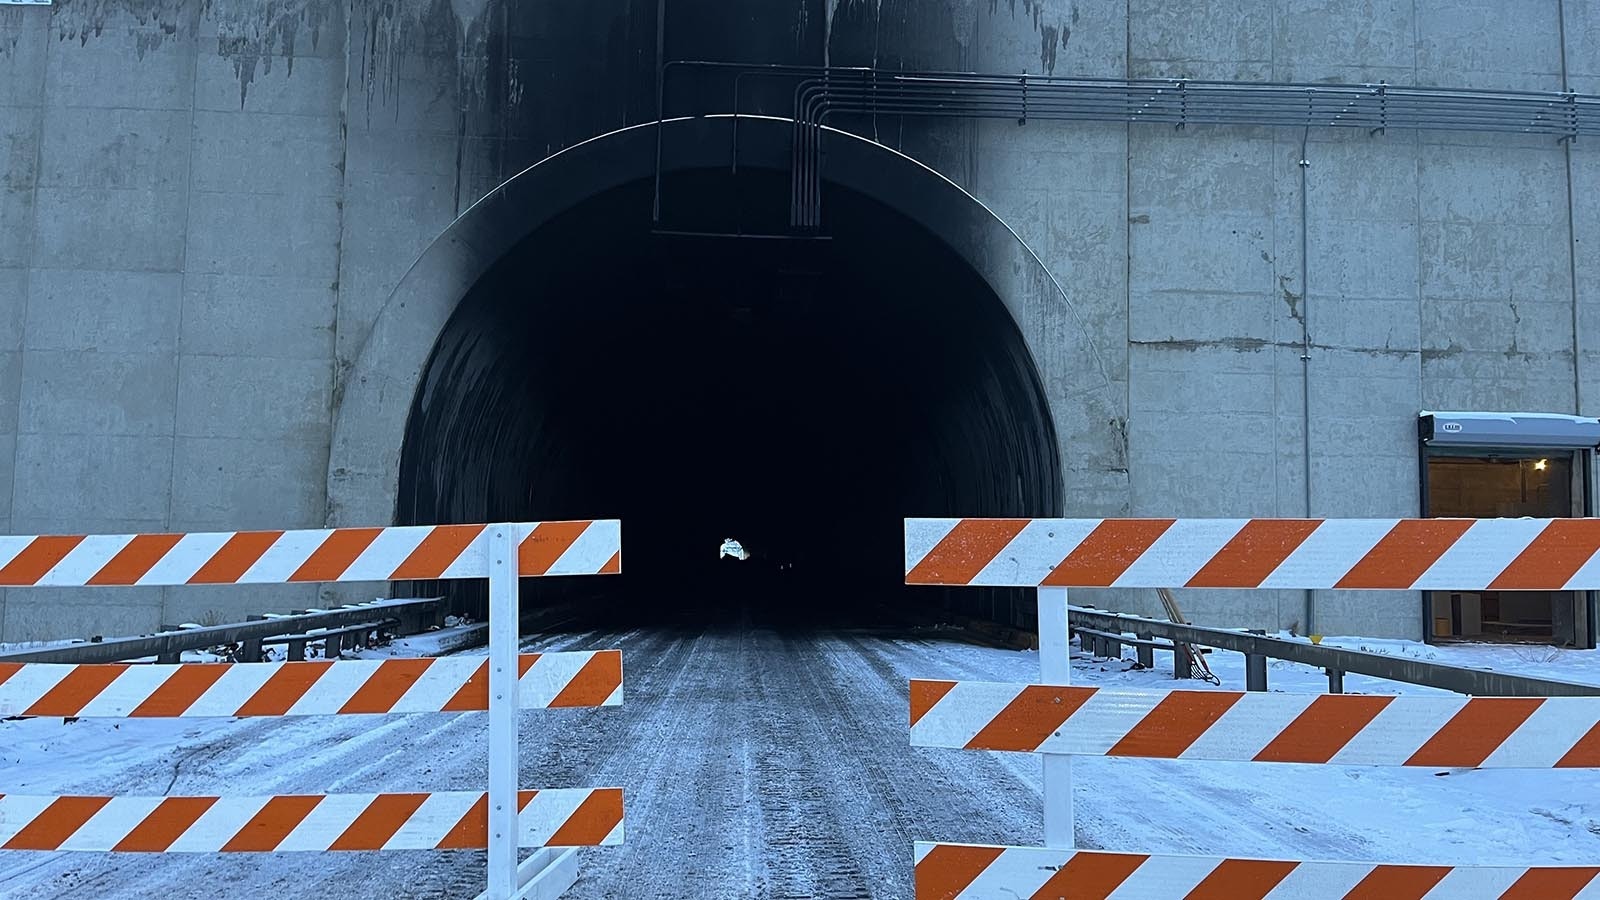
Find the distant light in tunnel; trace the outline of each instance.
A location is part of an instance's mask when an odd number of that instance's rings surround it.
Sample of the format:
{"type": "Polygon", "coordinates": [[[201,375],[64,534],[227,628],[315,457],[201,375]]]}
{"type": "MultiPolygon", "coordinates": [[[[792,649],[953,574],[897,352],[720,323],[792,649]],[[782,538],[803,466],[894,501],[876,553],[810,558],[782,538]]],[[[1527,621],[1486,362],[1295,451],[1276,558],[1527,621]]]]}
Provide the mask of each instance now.
{"type": "Polygon", "coordinates": [[[726,538],[722,544],[719,553],[719,559],[726,557],[732,557],[741,560],[749,560],[750,554],[743,547],[740,542],[732,538],[726,538]]]}

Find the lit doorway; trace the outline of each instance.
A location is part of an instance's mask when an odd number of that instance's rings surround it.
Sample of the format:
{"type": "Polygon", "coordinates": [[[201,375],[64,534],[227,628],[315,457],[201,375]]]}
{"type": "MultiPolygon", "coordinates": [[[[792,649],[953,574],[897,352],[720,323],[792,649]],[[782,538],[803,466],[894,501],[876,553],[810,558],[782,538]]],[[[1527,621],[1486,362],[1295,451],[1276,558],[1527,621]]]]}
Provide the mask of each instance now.
{"type": "MultiPolygon", "coordinates": [[[[1591,471],[1595,438],[1600,434],[1600,420],[1547,414],[1424,413],[1421,423],[1421,513],[1426,517],[1461,518],[1552,518],[1581,517],[1591,515],[1591,471]]],[[[1594,595],[1586,591],[1483,591],[1430,591],[1424,593],[1424,633],[1430,642],[1467,641],[1518,642],[1581,648],[1594,647],[1594,595]]]]}

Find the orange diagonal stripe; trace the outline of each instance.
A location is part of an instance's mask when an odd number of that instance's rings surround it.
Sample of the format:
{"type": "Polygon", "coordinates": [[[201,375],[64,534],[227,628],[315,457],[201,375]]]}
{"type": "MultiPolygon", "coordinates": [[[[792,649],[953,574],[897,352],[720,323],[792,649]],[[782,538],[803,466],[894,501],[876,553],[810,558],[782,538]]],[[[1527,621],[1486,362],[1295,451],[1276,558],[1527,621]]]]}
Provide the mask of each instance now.
{"type": "Polygon", "coordinates": [[[326,582],[337,581],[354,562],[377,538],[382,532],[383,528],[341,528],[332,531],[297,570],[288,577],[289,582],[326,582]]]}
{"type": "Polygon", "coordinates": [[[409,819],[428,798],[428,793],[391,793],[377,795],[374,799],[330,846],[328,850],[339,851],[380,850],[409,819]]]}
{"type": "Polygon", "coordinates": [[[333,663],[328,661],[283,662],[266,683],[241,705],[234,715],[239,716],[282,716],[316,683],[333,663]]]}
{"type": "Polygon", "coordinates": [[[238,532],[227,540],[189,580],[189,584],[208,584],[235,583],[283,535],[282,531],[238,532]]]}
{"type": "Polygon", "coordinates": [[[414,580],[439,578],[443,573],[471,544],[484,530],[484,525],[447,525],[434,527],[411,554],[391,573],[390,580],[414,580]]]}
{"type": "Polygon", "coordinates": [[[600,706],[622,683],[622,659],[620,650],[600,650],[584,664],[569,683],[550,702],[551,708],[600,706]]]}
{"type": "Polygon", "coordinates": [[[0,663],[0,685],[2,685],[11,677],[22,669],[23,664],[17,663],[0,663]]]}
{"type": "Polygon", "coordinates": [[[914,726],[927,712],[955,687],[955,681],[913,679],[910,683],[909,693],[910,709],[910,725],[914,726]]]}
{"type": "Polygon", "coordinates": [[[220,799],[214,796],[198,796],[194,797],[167,797],[112,849],[116,852],[164,852],[196,822],[208,810],[220,799]]]}
{"type": "Polygon", "coordinates": [[[996,847],[951,845],[935,845],[914,867],[914,900],[953,900],[1002,854],[1004,848],[996,847]]]}
{"type": "Polygon", "coordinates": [[[439,850],[454,849],[480,849],[487,846],[487,794],[483,794],[441,840],[434,848],[439,850]]]}
{"type": "Polygon", "coordinates": [[[1096,688],[1040,685],[1028,685],[998,714],[966,744],[966,749],[1033,752],[1096,692],[1096,688]]]}
{"type": "Polygon", "coordinates": [[[417,682],[434,662],[429,658],[392,659],[382,662],[373,673],[339,710],[339,714],[376,714],[387,713],[417,682]]]}
{"type": "Polygon", "coordinates": [[[1548,867],[1530,869],[1500,896],[1498,900],[1571,900],[1600,875],[1600,867],[1548,867]]]}
{"type": "Polygon", "coordinates": [[[221,852],[260,852],[274,850],[310,813],[322,800],[322,795],[286,795],[273,797],[221,848],[221,852]]]}
{"type": "Polygon", "coordinates": [[[1407,589],[1454,544],[1471,525],[1471,520],[1400,520],[1334,587],[1342,589],[1407,589]]]}
{"type": "Polygon", "coordinates": [[[1345,894],[1343,900],[1420,900],[1450,873],[1451,867],[1379,865],[1349,892],[1345,894]]]}
{"type": "Polygon", "coordinates": [[[1028,523],[1027,519],[962,519],[906,574],[906,584],[923,584],[966,585],[1005,548],[1028,523]]]}
{"type": "Polygon", "coordinates": [[[600,568],[599,574],[621,574],[620,549],[600,568]]]}
{"type": "Polygon", "coordinates": [[[1173,519],[1108,519],[1101,522],[1043,581],[1044,586],[1085,587],[1103,587],[1111,585],[1175,523],[1173,519]]]}
{"type": "Polygon", "coordinates": [[[484,661],[474,673],[440,710],[444,712],[479,711],[488,709],[488,683],[489,677],[488,662],[484,661]]]}
{"type": "Polygon", "coordinates": [[[1281,520],[1259,519],[1250,521],[1211,558],[1184,586],[1194,588],[1256,588],[1320,526],[1322,520],[1281,520]]]}
{"type": "Polygon", "coordinates": [[[1287,861],[1225,859],[1185,896],[1184,900],[1262,900],[1297,867],[1298,863],[1287,861]]]}
{"type": "Polygon", "coordinates": [[[1179,756],[1241,698],[1242,694],[1234,692],[1172,691],[1165,697],[1107,752],[1108,756],[1175,758],[1179,756]]]}
{"type": "Polygon", "coordinates": [[[56,799],[0,848],[7,850],[55,850],[106,805],[110,802],[111,797],[95,796],[63,796],[56,799]]]}
{"type": "Polygon", "coordinates": [[[1474,767],[1479,765],[1531,716],[1543,702],[1543,698],[1496,697],[1492,698],[1472,698],[1406,762],[1406,766],[1447,767],[1474,767]]]}
{"type": "Polygon", "coordinates": [[[598,846],[622,820],[624,815],[623,792],[621,788],[600,788],[592,791],[549,839],[547,846],[598,846]]]}
{"type": "Polygon", "coordinates": [[[519,550],[519,574],[527,576],[544,575],[575,542],[590,525],[590,521],[573,521],[569,522],[540,522],[522,543],[519,550]]]}
{"type": "Polygon", "coordinates": [[[1509,565],[1489,586],[1489,590],[1561,590],[1574,574],[1600,550],[1600,519],[1556,519],[1549,524],[1509,565]]]}
{"type": "Polygon", "coordinates": [[[1144,854],[1135,854],[1078,851],[1032,896],[1038,898],[1070,897],[1074,900],[1105,900],[1149,858],[1144,854]]]}
{"type": "Polygon", "coordinates": [[[1393,696],[1343,695],[1320,695],[1253,758],[1256,762],[1275,762],[1326,763],[1392,702],[1393,696]]]}
{"type": "Polygon", "coordinates": [[[134,585],[183,538],[182,534],[138,534],[93,576],[86,582],[90,585],[134,585]]]}
{"type": "Polygon", "coordinates": [[[176,667],[167,679],[130,713],[130,717],[164,717],[181,715],[229,671],[227,665],[207,664],[188,664],[176,667]]]}
{"type": "Polygon", "coordinates": [[[84,536],[37,536],[15,557],[0,569],[0,586],[33,585],[47,573],[84,540],[84,536]]]}
{"type": "Polygon", "coordinates": [[[1600,767],[1600,723],[1593,727],[1569,749],[1567,753],[1554,765],[1558,768],[1577,768],[1600,767]]]}
{"type": "Polygon", "coordinates": [[[74,666],[70,672],[23,713],[28,716],[67,717],[75,716],[128,668],[127,664],[88,664],[74,666]]]}

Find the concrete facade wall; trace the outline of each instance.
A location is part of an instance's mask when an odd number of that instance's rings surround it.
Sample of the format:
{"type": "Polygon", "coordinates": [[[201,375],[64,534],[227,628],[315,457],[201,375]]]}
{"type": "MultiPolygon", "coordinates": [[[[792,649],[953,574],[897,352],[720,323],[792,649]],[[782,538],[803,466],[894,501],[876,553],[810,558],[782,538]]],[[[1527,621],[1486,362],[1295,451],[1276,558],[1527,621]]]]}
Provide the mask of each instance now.
{"type": "MultiPolygon", "coordinates": [[[[580,87],[572,75],[541,70],[533,50],[502,84],[484,84],[494,55],[483,2],[64,0],[49,8],[0,8],[0,527],[11,533],[302,527],[349,523],[370,485],[328,462],[332,419],[376,316],[420,251],[478,197],[549,152],[641,117],[626,97],[574,121],[510,115],[508,108],[580,87]]],[[[1072,515],[1412,515],[1418,508],[1414,419],[1423,407],[1596,413],[1600,374],[1600,236],[1600,156],[1591,146],[1503,136],[1038,123],[951,122],[922,132],[905,148],[969,189],[1041,256],[1066,296],[1019,322],[1049,378],[1072,515]]],[[[1500,2],[1278,0],[961,2],[938,25],[950,31],[950,53],[912,64],[1062,74],[1401,83],[1600,92],[1600,12],[1591,2],[1527,0],[1512,18],[1500,2]]],[[[136,632],[168,622],[236,617],[310,602],[314,588],[10,592],[0,595],[0,641],[136,632]]],[[[1416,597],[1318,596],[1320,631],[1419,636],[1416,597]]],[[[1303,595],[1264,593],[1181,596],[1192,617],[1228,625],[1305,627],[1303,595]]],[[[614,37],[560,7],[504,44],[569,39],[593,42],[595,68],[639,67],[610,48],[614,37]]],[[[1153,597],[1090,595],[1094,602],[1149,609],[1153,597]]]]}

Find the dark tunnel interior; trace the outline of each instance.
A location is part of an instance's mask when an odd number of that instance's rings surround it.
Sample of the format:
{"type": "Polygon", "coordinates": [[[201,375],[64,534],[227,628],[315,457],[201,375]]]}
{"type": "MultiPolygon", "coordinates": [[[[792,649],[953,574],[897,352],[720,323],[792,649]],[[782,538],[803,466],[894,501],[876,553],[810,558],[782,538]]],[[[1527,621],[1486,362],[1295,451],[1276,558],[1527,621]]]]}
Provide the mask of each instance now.
{"type": "MultiPolygon", "coordinates": [[[[902,583],[902,518],[931,515],[1061,515],[1062,482],[1055,434],[1039,378],[1020,332],[1000,299],[970,265],[926,229],[888,206],[831,184],[823,188],[828,223],[820,240],[657,234],[651,223],[652,179],[600,193],[531,233],[470,290],[440,334],[414,401],[401,454],[398,524],[606,518],[623,520],[623,575],[611,578],[524,579],[523,607],[571,602],[589,621],[648,625],[704,616],[757,616],[806,624],[886,624],[912,616],[939,619],[954,610],[1021,625],[1032,625],[1031,591],[907,589],[902,583]],[[731,536],[752,553],[749,560],[719,559],[719,545],[731,536]]],[[[787,176],[773,172],[717,170],[675,175],[666,196],[675,227],[719,229],[787,216],[787,176]]],[[[395,584],[396,595],[448,594],[470,614],[481,617],[487,600],[481,582],[395,584]]]]}

